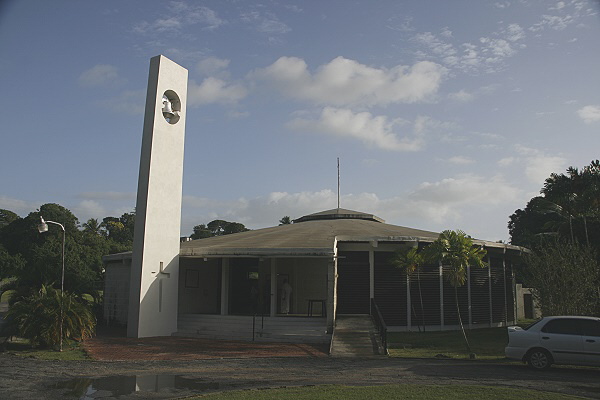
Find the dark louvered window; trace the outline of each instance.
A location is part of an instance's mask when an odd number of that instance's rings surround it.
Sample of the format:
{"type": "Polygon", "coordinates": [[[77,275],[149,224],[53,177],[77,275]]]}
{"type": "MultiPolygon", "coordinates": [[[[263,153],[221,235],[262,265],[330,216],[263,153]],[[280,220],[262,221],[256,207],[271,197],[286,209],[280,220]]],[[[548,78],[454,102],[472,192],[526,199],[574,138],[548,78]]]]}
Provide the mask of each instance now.
{"type": "Polygon", "coordinates": [[[387,324],[397,326],[406,326],[407,322],[407,287],[406,274],[404,270],[394,267],[390,261],[394,253],[390,252],[375,252],[374,256],[375,266],[375,276],[374,280],[375,284],[375,300],[387,324]]]}
{"type": "Polygon", "coordinates": [[[338,270],[337,293],[337,313],[342,314],[369,314],[370,308],[370,277],[369,254],[365,251],[361,252],[357,251],[344,251],[338,253],[338,270]]]}

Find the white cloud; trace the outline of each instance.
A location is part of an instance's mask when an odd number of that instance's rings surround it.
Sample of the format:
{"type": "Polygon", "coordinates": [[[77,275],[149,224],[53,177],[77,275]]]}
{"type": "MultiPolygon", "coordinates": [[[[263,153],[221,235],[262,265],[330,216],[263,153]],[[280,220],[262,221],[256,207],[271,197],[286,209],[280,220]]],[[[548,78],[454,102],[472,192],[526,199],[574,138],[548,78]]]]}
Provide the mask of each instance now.
{"type": "Polygon", "coordinates": [[[339,57],[319,67],[314,74],[310,72],[304,60],[294,57],[282,57],[268,67],[256,70],[249,75],[254,78],[269,81],[283,93],[293,98],[312,101],[322,104],[340,106],[365,106],[386,105],[392,103],[411,103],[428,101],[436,94],[446,70],[439,65],[431,62],[420,62],[410,67],[399,65],[389,69],[371,67],[350,59],[339,57]]]}
{"type": "Polygon", "coordinates": [[[222,59],[215,57],[209,57],[200,61],[197,65],[197,69],[201,74],[206,75],[212,75],[221,72],[229,66],[230,60],[226,59],[222,59]]]}
{"type": "MultiPolygon", "coordinates": [[[[377,194],[367,192],[341,195],[341,206],[348,209],[373,213],[393,224],[440,231],[461,221],[465,215],[481,214],[489,215],[491,209],[514,203],[518,205],[521,200],[521,192],[509,184],[500,176],[489,178],[472,174],[467,174],[431,183],[423,183],[411,192],[381,199],[377,194]]],[[[203,198],[196,199],[184,198],[184,224],[182,234],[190,234],[194,225],[205,223],[217,218],[244,223],[248,227],[253,229],[277,225],[280,218],[287,215],[294,219],[312,213],[335,208],[337,204],[337,192],[326,189],[314,192],[272,192],[252,199],[240,198],[233,201],[220,201],[203,198]],[[197,207],[187,209],[186,204],[197,200],[197,207]]],[[[482,226],[481,231],[489,231],[488,226],[482,226]]]]}
{"type": "Polygon", "coordinates": [[[513,56],[516,52],[508,41],[503,39],[488,38],[480,38],[480,42],[484,45],[482,49],[482,54],[484,54],[486,58],[486,63],[496,62],[508,57],[513,56]]]}
{"type": "Polygon", "coordinates": [[[521,40],[525,38],[525,30],[519,25],[515,23],[511,24],[510,24],[503,30],[503,34],[508,41],[515,42],[521,40]]]}
{"type": "Polygon", "coordinates": [[[461,156],[454,156],[448,159],[448,163],[459,165],[467,165],[475,163],[476,162],[472,159],[467,157],[461,156]]]}
{"type": "Polygon", "coordinates": [[[270,12],[251,11],[241,15],[241,19],[246,22],[252,25],[258,32],[270,34],[284,34],[292,30],[287,25],[279,20],[276,15],[270,12]]]}
{"type": "Polygon", "coordinates": [[[589,124],[600,121],[600,105],[588,105],[578,110],[577,112],[579,116],[585,123],[589,124]]]}
{"type": "Polygon", "coordinates": [[[521,145],[516,145],[515,147],[517,152],[522,156],[520,161],[525,165],[525,176],[532,182],[542,185],[545,179],[549,177],[551,173],[557,173],[563,170],[566,165],[566,161],[565,157],[549,155],[540,150],[526,147],[521,145]]]}
{"type": "Polygon", "coordinates": [[[447,96],[452,100],[460,102],[468,102],[474,99],[475,96],[471,93],[469,93],[463,89],[459,91],[452,93],[451,93],[447,96]]]}
{"type": "Polygon", "coordinates": [[[25,216],[29,213],[39,208],[42,203],[33,203],[19,199],[12,198],[4,195],[0,195],[0,208],[8,210],[13,212],[21,216],[25,216]]]}
{"type": "Polygon", "coordinates": [[[447,27],[446,27],[442,29],[441,34],[442,36],[447,38],[451,38],[453,35],[452,31],[447,27]]]}
{"type": "Polygon", "coordinates": [[[400,137],[394,132],[396,125],[403,125],[405,121],[397,120],[390,120],[385,116],[374,116],[368,112],[355,113],[350,110],[330,107],[325,107],[317,120],[304,118],[297,118],[288,123],[288,127],[294,129],[302,129],[325,133],[340,137],[348,137],[357,139],[370,146],[392,151],[415,151],[421,149],[424,144],[422,136],[427,126],[426,120],[419,118],[415,123],[414,129],[415,133],[409,137],[400,137]]]}
{"type": "Polygon", "coordinates": [[[416,201],[438,204],[447,206],[452,205],[497,205],[507,201],[512,201],[518,198],[519,190],[506,182],[502,176],[496,176],[489,178],[473,174],[464,174],[453,178],[447,178],[440,181],[431,183],[427,182],[422,183],[418,188],[409,195],[409,198],[416,201]]]}
{"type": "Polygon", "coordinates": [[[142,21],[138,23],[133,27],[133,31],[139,34],[149,34],[153,36],[159,35],[165,33],[176,35],[181,34],[183,29],[191,25],[201,25],[203,30],[214,30],[227,22],[218,17],[217,13],[207,7],[181,1],[170,1],[165,6],[164,16],[151,21],[142,21]]]}
{"type": "Polygon", "coordinates": [[[119,192],[109,191],[107,192],[84,192],[80,193],[77,197],[85,200],[90,200],[94,201],[99,200],[109,200],[113,201],[130,200],[136,200],[136,193],[132,192],[119,192]]]}
{"type": "Polygon", "coordinates": [[[111,65],[101,64],[102,65],[97,65],[85,71],[79,76],[78,81],[81,86],[90,87],[107,86],[114,86],[122,83],[123,79],[119,77],[117,68],[111,65]]]}
{"type": "Polygon", "coordinates": [[[531,26],[529,30],[533,32],[538,32],[548,28],[555,30],[563,30],[567,28],[567,26],[575,22],[577,20],[571,15],[558,16],[556,15],[543,15],[541,21],[531,26]]]}
{"type": "Polygon", "coordinates": [[[232,104],[236,103],[247,96],[248,91],[243,85],[235,83],[228,83],[221,79],[213,77],[207,77],[199,86],[194,80],[190,80],[188,86],[188,100],[191,105],[198,105],[215,103],[224,104],[232,104]]]}
{"type": "Polygon", "coordinates": [[[498,165],[502,167],[506,167],[512,165],[515,161],[516,160],[515,157],[507,157],[500,159],[497,163],[498,165]]]}
{"type": "Polygon", "coordinates": [[[85,222],[91,218],[95,218],[99,219],[104,218],[107,214],[106,209],[99,203],[93,200],[84,200],[74,207],[72,211],[78,218],[81,222],[85,222]]]}
{"type": "Polygon", "coordinates": [[[146,92],[142,90],[137,91],[123,91],[116,97],[104,101],[100,104],[111,111],[132,115],[139,115],[144,113],[146,92]]]}
{"type": "Polygon", "coordinates": [[[512,23],[485,37],[481,37],[478,44],[468,43],[456,44],[452,43],[453,37],[445,27],[438,36],[431,32],[420,33],[413,36],[412,40],[424,46],[427,51],[422,53],[422,57],[427,57],[438,61],[449,68],[471,73],[478,73],[482,72],[491,73],[500,70],[506,59],[515,55],[518,50],[526,46],[520,42],[525,38],[525,31],[520,25],[512,23]]]}

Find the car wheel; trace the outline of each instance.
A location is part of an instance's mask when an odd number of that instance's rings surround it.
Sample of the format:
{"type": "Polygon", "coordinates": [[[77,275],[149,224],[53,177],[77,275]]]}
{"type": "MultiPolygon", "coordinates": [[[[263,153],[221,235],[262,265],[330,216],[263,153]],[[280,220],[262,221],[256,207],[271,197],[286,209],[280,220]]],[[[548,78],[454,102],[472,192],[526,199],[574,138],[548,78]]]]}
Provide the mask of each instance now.
{"type": "Polygon", "coordinates": [[[552,358],[549,352],[543,349],[533,349],[528,353],[527,360],[528,365],[533,368],[539,370],[543,370],[547,369],[551,366],[552,362],[552,358]]]}

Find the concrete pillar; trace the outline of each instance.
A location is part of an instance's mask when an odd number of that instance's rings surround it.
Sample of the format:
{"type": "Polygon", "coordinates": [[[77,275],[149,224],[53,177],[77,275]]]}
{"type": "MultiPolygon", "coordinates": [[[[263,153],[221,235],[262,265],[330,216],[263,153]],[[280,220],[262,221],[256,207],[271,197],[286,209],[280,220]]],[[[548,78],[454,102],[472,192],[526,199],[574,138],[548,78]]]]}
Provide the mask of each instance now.
{"type": "Polygon", "coordinates": [[[370,248],[369,253],[369,268],[370,274],[369,272],[370,280],[370,299],[374,299],[375,297],[375,293],[374,284],[375,274],[374,270],[375,266],[374,255],[374,250],[370,248]]]}
{"type": "Polygon", "coordinates": [[[406,300],[407,304],[406,308],[407,314],[407,330],[410,331],[412,330],[412,311],[411,313],[412,307],[411,285],[410,278],[410,274],[406,274],[406,285],[407,293],[406,300]]]}
{"type": "Polygon", "coordinates": [[[327,314],[327,332],[332,334],[334,327],[335,323],[335,319],[337,300],[337,257],[328,263],[328,277],[327,281],[328,285],[326,310],[327,314]]]}
{"type": "Polygon", "coordinates": [[[489,309],[490,327],[494,326],[493,325],[493,311],[492,290],[492,275],[491,271],[492,267],[491,259],[488,254],[487,258],[488,264],[489,265],[488,270],[488,278],[489,286],[488,284],[489,302],[489,309]]]}
{"type": "Polygon", "coordinates": [[[148,82],[136,205],[136,217],[131,272],[131,284],[127,333],[129,337],[168,336],[177,331],[180,230],[185,124],[188,71],[160,54],[151,59],[148,82]]]}
{"type": "Polygon", "coordinates": [[[467,286],[468,292],[468,321],[469,327],[471,330],[472,326],[472,310],[471,289],[471,267],[467,265],[467,282],[468,288],[467,286]]]}
{"type": "Polygon", "coordinates": [[[444,330],[444,299],[443,294],[444,296],[443,283],[443,269],[442,262],[440,259],[439,264],[439,279],[440,301],[440,324],[441,330],[444,330]]]}
{"type": "Polygon", "coordinates": [[[278,277],[277,279],[278,273],[278,259],[271,259],[271,278],[270,297],[271,301],[270,302],[270,316],[275,317],[277,312],[278,298],[277,293],[278,295],[277,289],[278,277]]]}
{"type": "Polygon", "coordinates": [[[504,291],[503,289],[504,295],[504,320],[505,326],[508,326],[508,311],[507,290],[507,284],[506,263],[506,248],[504,248],[503,256],[502,260],[503,270],[503,285],[504,291]]]}

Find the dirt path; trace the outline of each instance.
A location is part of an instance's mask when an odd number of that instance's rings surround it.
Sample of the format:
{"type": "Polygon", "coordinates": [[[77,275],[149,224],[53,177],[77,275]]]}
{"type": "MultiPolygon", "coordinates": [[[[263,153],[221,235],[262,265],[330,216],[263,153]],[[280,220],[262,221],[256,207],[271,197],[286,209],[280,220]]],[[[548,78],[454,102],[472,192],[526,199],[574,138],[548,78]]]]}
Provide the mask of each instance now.
{"type": "MultiPolygon", "coordinates": [[[[370,385],[401,383],[428,384],[472,384],[504,386],[579,395],[590,398],[600,398],[600,368],[571,368],[555,367],[545,372],[532,371],[522,365],[471,361],[376,358],[366,359],[338,359],[327,357],[248,358],[240,359],[220,359],[177,361],[42,361],[4,353],[0,357],[0,399],[58,399],[79,398],[64,387],[64,383],[74,378],[98,378],[112,376],[122,376],[121,384],[134,384],[138,375],[138,387],[144,379],[159,383],[161,378],[177,376],[184,386],[178,389],[168,388],[156,392],[152,390],[135,393],[111,394],[119,399],[170,399],[208,391],[325,384],[370,385]]],[[[89,381],[77,382],[84,390],[89,381]]]]}

